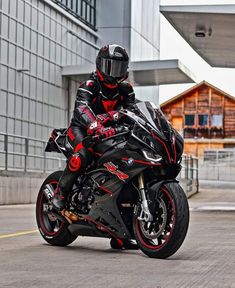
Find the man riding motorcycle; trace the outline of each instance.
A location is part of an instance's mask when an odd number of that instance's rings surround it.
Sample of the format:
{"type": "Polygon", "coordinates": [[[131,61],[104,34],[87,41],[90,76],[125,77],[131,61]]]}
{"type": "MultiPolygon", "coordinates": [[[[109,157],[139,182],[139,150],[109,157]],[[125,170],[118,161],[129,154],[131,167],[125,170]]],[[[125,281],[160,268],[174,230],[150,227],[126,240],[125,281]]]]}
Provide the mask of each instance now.
{"type": "MultiPolygon", "coordinates": [[[[74,213],[65,210],[65,200],[74,183],[78,177],[86,168],[91,163],[92,157],[92,148],[83,147],[83,139],[88,135],[98,135],[103,138],[112,136],[119,132],[115,128],[108,126],[119,119],[119,115],[118,111],[122,108],[130,108],[135,102],[135,95],[131,84],[125,81],[128,76],[128,71],[129,57],[126,51],[123,47],[114,44],[102,47],[99,52],[96,59],[96,71],[91,74],[88,80],[81,84],[78,90],[72,120],[67,132],[67,141],[72,151],[71,158],[67,161],[67,165],[59,182],[57,192],[52,200],[53,208],[60,213],[66,218],[74,213]]],[[[111,239],[111,247],[118,249],[138,249],[137,245],[128,240],[124,239],[119,242],[115,239],[111,239]]]]}

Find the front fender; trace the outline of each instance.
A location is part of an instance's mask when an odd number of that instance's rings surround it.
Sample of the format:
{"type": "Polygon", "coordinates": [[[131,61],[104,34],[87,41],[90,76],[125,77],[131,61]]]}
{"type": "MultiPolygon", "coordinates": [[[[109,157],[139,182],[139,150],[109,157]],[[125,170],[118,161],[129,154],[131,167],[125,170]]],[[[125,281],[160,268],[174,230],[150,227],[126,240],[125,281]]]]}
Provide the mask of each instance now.
{"type": "Polygon", "coordinates": [[[147,194],[149,209],[151,214],[153,214],[155,212],[156,202],[157,199],[160,191],[160,188],[166,183],[170,183],[172,182],[179,183],[179,181],[173,178],[174,179],[166,179],[159,181],[156,180],[156,182],[152,183],[151,184],[147,189],[147,194]]]}

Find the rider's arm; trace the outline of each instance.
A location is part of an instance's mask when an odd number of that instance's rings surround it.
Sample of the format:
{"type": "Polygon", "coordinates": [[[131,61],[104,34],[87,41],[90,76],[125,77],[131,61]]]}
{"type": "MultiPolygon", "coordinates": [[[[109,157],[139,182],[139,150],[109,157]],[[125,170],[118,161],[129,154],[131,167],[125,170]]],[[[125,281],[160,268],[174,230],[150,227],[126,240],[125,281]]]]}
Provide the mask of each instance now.
{"type": "Polygon", "coordinates": [[[124,109],[128,109],[132,108],[132,107],[135,103],[135,94],[133,88],[131,84],[127,82],[122,82],[120,85],[120,94],[123,95],[123,101],[122,105],[124,109]]]}
{"type": "Polygon", "coordinates": [[[82,126],[87,129],[88,127],[92,122],[96,120],[96,117],[90,106],[97,92],[96,90],[98,89],[97,84],[96,82],[92,80],[88,80],[80,85],[79,89],[78,87],[77,95],[75,103],[75,107],[73,112],[73,116],[71,121],[71,125],[78,126],[82,126]]]}

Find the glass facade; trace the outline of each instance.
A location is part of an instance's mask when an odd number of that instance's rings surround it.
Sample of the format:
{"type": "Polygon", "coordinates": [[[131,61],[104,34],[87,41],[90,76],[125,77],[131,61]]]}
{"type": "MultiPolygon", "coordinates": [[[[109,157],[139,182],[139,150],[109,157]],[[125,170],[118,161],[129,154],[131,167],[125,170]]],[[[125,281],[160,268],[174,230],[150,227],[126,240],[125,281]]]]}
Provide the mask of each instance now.
{"type": "Polygon", "coordinates": [[[93,29],[96,30],[96,0],[51,0],[62,7],[67,11],[93,29]]]}

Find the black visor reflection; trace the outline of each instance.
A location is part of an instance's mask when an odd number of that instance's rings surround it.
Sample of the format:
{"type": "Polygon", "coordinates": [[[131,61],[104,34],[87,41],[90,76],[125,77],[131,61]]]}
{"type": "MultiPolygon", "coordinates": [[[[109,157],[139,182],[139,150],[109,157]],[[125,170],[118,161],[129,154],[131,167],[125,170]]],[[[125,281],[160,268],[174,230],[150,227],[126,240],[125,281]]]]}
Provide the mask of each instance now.
{"type": "Polygon", "coordinates": [[[128,67],[128,61],[122,61],[110,59],[101,59],[101,71],[105,74],[112,77],[121,77],[125,75],[127,71],[128,67]]]}

